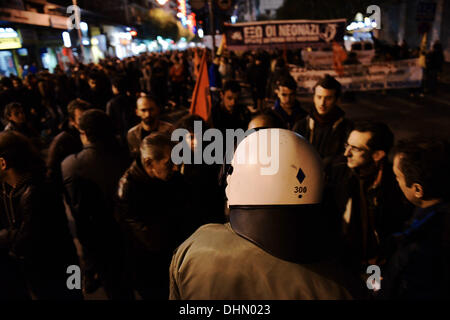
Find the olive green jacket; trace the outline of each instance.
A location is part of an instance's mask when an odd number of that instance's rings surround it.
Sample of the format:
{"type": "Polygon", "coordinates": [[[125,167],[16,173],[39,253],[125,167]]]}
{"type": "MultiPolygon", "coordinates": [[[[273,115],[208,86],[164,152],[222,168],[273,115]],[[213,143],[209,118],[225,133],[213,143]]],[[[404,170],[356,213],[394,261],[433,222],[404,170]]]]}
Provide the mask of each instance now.
{"type": "Polygon", "coordinates": [[[225,224],[209,224],[201,227],[177,249],[172,259],[170,270],[170,299],[195,300],[256,300],[337,299],[351,299],[355,297],[349,291],[350,285],[345,285],[347,277],[340,267],[336,263],[328,262],[309,264],[298,264],[282,260],[271,255],[251,242],[236,234],[232,229],[229,223],[225,224]]]}

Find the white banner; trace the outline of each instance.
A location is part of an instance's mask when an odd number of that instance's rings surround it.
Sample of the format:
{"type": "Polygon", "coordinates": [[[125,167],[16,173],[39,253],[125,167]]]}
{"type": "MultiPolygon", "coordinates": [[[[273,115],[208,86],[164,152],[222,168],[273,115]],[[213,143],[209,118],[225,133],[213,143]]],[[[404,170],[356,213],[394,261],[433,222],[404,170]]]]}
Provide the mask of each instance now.
{"type": "MultiPolygon", "coordinates": [[[[305,66],[309,66],[313,68],[329,66],[330,68],[333,64],[333,51],[312,51],[302,50],[302,58],[305,64],[305,66]]],[[[375,50],[356,50],[352,52],[356,53],[358,61],[362,64],[365,65],[371,64],[372,59],[375,55],[375,50]]],[[[346,53],[349,54],[349,52],[346,53]]]]}
{"type": "Polygon", "coordinates": [[[301,68],[290,64],[290,72],[298,84],[298,91],[302,93],[313,93],[313,88],[319,79],[328,74],[334,77],[341,83],[343,91],[362,91],[388,89],[411,88],[421,86],[423,69],[419,66],[418,59],[411,59],[407,60],[402,60],[387,62],[380,62],[367,65],[350,65],[344,66],[344,71],[342,75],[338,75],[334,69],[317,69],[301,68]]]}

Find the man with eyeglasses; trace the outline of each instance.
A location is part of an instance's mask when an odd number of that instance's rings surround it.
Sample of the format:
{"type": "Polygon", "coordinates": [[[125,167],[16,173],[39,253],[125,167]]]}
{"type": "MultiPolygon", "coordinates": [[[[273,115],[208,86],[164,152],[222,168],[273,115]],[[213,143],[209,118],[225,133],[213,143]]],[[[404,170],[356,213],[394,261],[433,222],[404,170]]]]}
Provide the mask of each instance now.
{"type": "Polygon", "coordinates": [[[403,223],[410,215],[411,209],[398,186],[392,171],[392,166],[388,161],[388,154],[393,144],[393,134],[386,124],[377,122],[358,122],[350,133],[345,144],[344,161],[335,161],[328,170],[328,178],[329,198],[327,202],[329,212],[337,213],[336,220],[337,232],[343,241],[344,256],[349,263],[356,268],[363,267],[360,271],[365,273],[365,269],[367,265],[381,262],[383,256],[385,241],[391,233],[401,230],[403,223]]]}

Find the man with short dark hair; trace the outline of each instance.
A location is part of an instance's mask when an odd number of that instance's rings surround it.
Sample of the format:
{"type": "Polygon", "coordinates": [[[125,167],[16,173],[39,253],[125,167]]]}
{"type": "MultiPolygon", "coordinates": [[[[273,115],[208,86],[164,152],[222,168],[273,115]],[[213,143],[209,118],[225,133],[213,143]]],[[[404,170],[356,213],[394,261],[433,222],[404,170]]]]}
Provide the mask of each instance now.
{"type": "Polygon", "coordinates": [[[225,129],[241,129],[246,130],[250,118],[248,110],[245,107],[238,103],[240,95],[241,88],[238,82],[234,80],[228,80],[224,85],[220,95],[220,102],[212,106],[211,116],[212,126],[220,130],[225,134],[225,129]]]}
{"type": "Polygon", "coordinates": [[[83,144],[83,150],[77,154],[71,155],[62,162],[62,171],[63,181],[66,191],[66,198],[75,221],[77,235],[82,246],[85,263],[84,271],[85,289],[87,293],[93,292],[103,283],[106,293],[110,299],[129,297],[129,293],[121,282],[120,267],[121,242],[119,237],[118,227],[113,217],[113,203],[118,181],[125,170],[128,163],[128,158],[120,148],[115,136],[110,118],[102,111],[94,109],[84,112],[79,121],[79,128],[81,140],[83,144]]]}
{"type": "Polygon", "coordinates": [[[24,108],[21,103],[13,102],[8,104],[7,104],[4,110],[4,119],[7,123],[3,131],[16,131],[28,137],[32,137],[38,135],[31,127],[27,121],[27,120],[24,108]]]}
{"type": "Polygon", "coordinates": [[[137,99],[136,111],[136,115],[141,119],[140,123],[129,130],[127,135],[128,147],[133,158],[139,157],[139,149],[142,140],[152,132],[169,133],[173,132],[173,126],[169,123],[159,119],[160,113],[160,107],[154,97],[150,96],[144,96],[137,99]]]}
{"type": "Polygon", "coordinates": [[[125,76],[117,76],[112,79],[112,90],[114,97],[109,100],[106,106],[106,112],[112,119],[116,134],[119,138],[120,143],[125,146],[127,145],[127,134],[129,129],[136,125],[137,121],[134,110],[135,110],[136,101],[127,94],[127,81],[125,76]]]}
{"type": "Polygon", "coordinates": [[[33,148],[29,139],[19,133],[12,131],[0,132],[0,300],[7,299],[23,299],[27,294],[24,282],[37,299],[65,300],[70,299],[82,299],[81,290],[69,290],[66,284],[68,277],[67,270],[69,266],[79,264],[73,240],[70,234],[61,195],[53,185],[45,180],[45,167],[37,152],[33,148]]]}
{"type": "Polygon", "coordinates": [[[306,117],[307,112],[303,110],[300,103],[296,98],[296,94],[297,84],[295,80],[289,75],[280,78],[277,82],[275,91],[277,98],[273,109],[283,120],[285,124],[288,129],[292,129],[295,123],[306,117]]]}
{"type": "Polygon", "coordinates": [[[333,158],[341,154],[344,150],[344,146],[345,140],[352,128],[352,123],[346,118],[343,110],[337,106],[341,92],[341,84],[333,77],[327,75],[318,81],[314,89],[314,105],[309,114],[294,125],[293,130],[306,138],[310,143],[314,145],[323,159],[326,166],[333,160],[333,158]]]}
{"type": "Polygon", "coordinates": [[[279,128],[286,129],[286,124],[278,113],[277,113],[273,110],[268,109],[258,113],[252,117],[251,121],[249,122],[248,129],[267,128],[279,128]]]}
{"type": "Polygon", "coordinates": [[[81,96],[83,99],[89,102],[96,108],[98,108],[104,111],[107,103],[110,99],[112,95],[111,93],[111,89],[109,85],[109,80],[103,72],[95,70],[96,71],[91,71],[88,75],[88,81],[89,89],[85,95],[81,96]]]}
{"type": "Polygon", "coordinates": [[[399,185],[404,195],[416,208],[411,220],[402,232],[394,234],[393,239],[394,254],[392,255],[382,273],[381,289],[380,293],[383,298],[394,299],[450,299],[450,293],[448,289],[450,285],[450,208],[449,201],[450,189],[449,185],[450,175],[450,146],[448,141],[432,138],[417,138],[400,142],[395,150],[393,170],[399,185]]]}
{"type": "Polygon", "coordinates": [[[69,155],[77,153],[82,150],[82,144],[79,133],[79,120],[84,112],[92,108],[92,106],[87,102],[78,98],[70,102],[67,107],[68,115],[68,124],[67,129],[58,134],[53,140],[50,145],[47,158],[47,176],[57,184],[61,184],[62,179],[61,174],[61,163],[69,155]]]}
{"type": "Polygon", "coordinates": [[[349,136],[345,145],[345,162],[336,161],[330,166],[328,186],[332,200],[328,199],[327,203],[335,202],[330,212],[338,213],[336,223],[340,230],[344,241],[345,255],[348,256],[349,261],[353,260],[355,267],[360,266],[365,267],[373,261],[380,260],[384,253],[384,245],[388,236],[393,232],[401,230],[403,224],[410,214],[410,210],[396,183],[388,158],[388,154],[393,144],[393,135],[388,126],[383,123],[366,121],[357,123],[349,136]]]}

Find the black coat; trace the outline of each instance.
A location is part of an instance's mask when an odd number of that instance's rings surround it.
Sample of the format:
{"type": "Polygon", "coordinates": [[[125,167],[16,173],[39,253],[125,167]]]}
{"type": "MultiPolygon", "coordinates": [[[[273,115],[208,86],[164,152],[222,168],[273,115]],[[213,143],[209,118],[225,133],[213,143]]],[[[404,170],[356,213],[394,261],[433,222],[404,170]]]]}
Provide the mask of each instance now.
{"type": "MultiPolygon", "coordinates": [[[[69,228],[61,195],[53,185],[44,181],[43,177],[28,175],[13,188],[4,183],[0,186],[1,190],[0,197],[0,230],[5,229],[9,232],[8,241],[1,240],[0,251],[1,261],[8,261],[7,254],[14,256],[19,263],[14,271],[15,275],[9,274],[1,274],[0,278],[13,276],[17,278],[20,273],[19,267],[24,270],[24,276],[34,294],[41,299],[58,299],[75,298],[81,292],[70,292],[66,286],[67,275],[66,270],[69,265],[79,265],[78,258],[69,228]]],[[[3,292],[0,287],[0,298],[3,292]]]]}
{"type": "Polygon", "coordinates": [[[383,269],[380,294],[381,298],[394,299],[450,299],[450,293],[449,289],[450,281],[450,204],[445,201],[431,207],[423,209],[417,209],[407,227],[400,233],[393,235],[392,239],[397,249],[383,269]]]}
{"type": "Polygon", "coordinates": [[[106,106],[106,112],[112,119],[116,134],[120,137],[120,142],[126,146],[127,142],[127,136],[128,130],[135,126],[139,122],[137,117],[135,114],[136,103],[132,98],[125,95],[116,95],[110,100],[108,102],[106,106]]]}
{"type": "Polygon", "coordinates": [[[186,199],[186,189],[179,175],[175,175],[170,181],[164,181],[149,177],[138,158],[124,174],[120,180],[118,190],[118,199],[116,205],[116,218],[132,243],[134,249],[142,254],[148,254],[166,252],[172,252],[188,235],[183,229],[184,222],[190,219],[184,212],[184,206],[186,199]]]}
{"type": "Polygon", "coordinates": [[[81,151],[83,147],[78,130],[72,127],[71,127],[66,130],[60,133],[55,137],[50,145],[48,152],[47,161],[47,173],[48,177],[58,184],[62,184],[61,168],[61,164],[64,159],[71,154],[75,154],[81,151]]]}
{"type": "Polygon", "coordinates": [[[113,200],[116,193],[118,182],[128,163],[128,158],[119,149],[115,150],[107,150],[99,146],[91,145],[86,147],[79,153],[69,156],[62,163],[62,175],[67,197],[67,201],[70,206],[76,225],[78,237],[82,245],[96,248],[92,250],[102,250],[103,247],[112,247],[110,242],[115,236],[115,229],[117,228],[113,216],[113,200]]]}
{"type": "Polygon", "coordinates": [[[211,113],[211,117],[212,123],[214,128],[218,129],[225,135],[227,129],[241,129],[246,131],[251,117],[249,112],[245,106],[241,105],[236,105],[234,108],[232,113],[227,112],[224,107],[219,104],[213,106],[211,113]]]}
{"type": "Polygon", "coordinates": [[[327,165],[332,162],[334,158],[344,153],[344,144],[353,127],[353,123],[345,117],[345,113],[338,107],[335,108],[329,116],[329,121],[321,122],[316,119],[316,115],[314,107],[312,112],[307,116],[296,123],[292,130],[298,133],[307,139],[314,146],[321,156],[324,161],[324,164],[327,165]]]}
{"type": "Polygon", "coordinates": [[[328,168],[325,198],[327,210],[335,215],[333,219],[336,227],[335,231],[341,234],[346,254],[357,260],[363,260],[362,251],[363,233],[360,188],[360,183],[363,183],[369,212],[368,223],[370,223],[370,215],[373,214],[373,221],[372,225],[377,235],[372,234],[368,228],[368,252],[369,258],[386,256],[387,249],[387,239],[394,232],[402,230],[404,223],[411,217],[412,207],[408,202],[399,188],[392,170],[392,165],[386,162],[383,167],[382,179],[375,189],[370,186],[374,179],[365,180],[359,177],[343,162],[337,160],[328,168]],[[348,224],[343,222],[343,216],[346,211],[346,207],[350,198],[352,199],[350,220],[348,224]]]}

